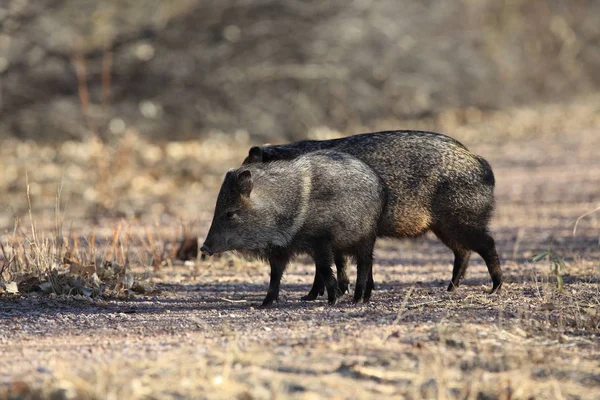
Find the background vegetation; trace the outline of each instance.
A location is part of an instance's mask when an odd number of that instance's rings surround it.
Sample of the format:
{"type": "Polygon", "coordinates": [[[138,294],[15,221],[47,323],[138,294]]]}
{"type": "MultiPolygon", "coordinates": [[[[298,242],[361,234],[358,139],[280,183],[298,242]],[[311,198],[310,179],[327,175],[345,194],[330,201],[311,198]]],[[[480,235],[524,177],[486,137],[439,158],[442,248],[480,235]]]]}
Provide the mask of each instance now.
{"type": "Polygon", "coordinates": [[[593,0],[463,0],[459,1],[381,0],[303,0],[210,1],[196,0],[103,0],[8,0],[0,7],[0,85],[2,93],[0,135],[40,140],[80,139],[93,132],[104,139],[132,127],[143,136],[166,140],[200,138],[212,129],[230,133],[242,129],[258,141],[304,138],[310,129],[322,126],[352,132],[373,127],[379,121],[398,128],[398,121],[436,115],[453,108],[498,109],[538,102],[565,102],[580,94],[594,93],[600,87],[600,3],[593,0]]]}

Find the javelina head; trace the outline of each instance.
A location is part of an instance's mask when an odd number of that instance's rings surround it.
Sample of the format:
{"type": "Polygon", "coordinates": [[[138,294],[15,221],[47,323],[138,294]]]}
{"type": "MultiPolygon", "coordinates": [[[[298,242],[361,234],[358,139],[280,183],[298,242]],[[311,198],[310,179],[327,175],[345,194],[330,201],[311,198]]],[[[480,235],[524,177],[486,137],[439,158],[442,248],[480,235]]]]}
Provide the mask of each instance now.
{"type": "Polygon", "coordinates": [[[202,247],[202,251],[209,255],[230,250],[255,250],[261,246],[257,243],[261,229],[261,221],[254,208],[250,197],[253,187],[252,173],[248,170],[229,171],[225,178],[218,196],[212,223],[205,241],[202,247]]]}

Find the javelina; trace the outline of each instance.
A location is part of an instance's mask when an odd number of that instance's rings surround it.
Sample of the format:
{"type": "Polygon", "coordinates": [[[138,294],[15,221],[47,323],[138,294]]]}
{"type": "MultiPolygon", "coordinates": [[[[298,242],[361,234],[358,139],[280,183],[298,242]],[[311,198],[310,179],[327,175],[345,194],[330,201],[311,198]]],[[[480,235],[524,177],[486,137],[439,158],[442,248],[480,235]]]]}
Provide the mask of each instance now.
{"type": "Polygon", "coordinates": [[[334,304],[338,295],[337,283],[331,268],[333,254],[348,255],[356,258],[358,267],[355,295],[355,300],[368,299],[372,289],[371,273],[373,249],[386,195],[380,178],[366,165],[350,155],[331,151],[316,151],[288,161],[248,165],[227,173],[219,193],[212,223],[202,248],[203,252],[210,254],[232,250],[254,255],[269,261],[271,268],[270,284],[262,306],[268,306],[278,299],[280,281],[285,268],[292,256],[302,253],[309,253],[315,261],[317,272],[327,290],[329,303],[334,304]]]}
{"type": "MultiPolygon", "coordinates": [[[[485,261],[493,283],[492,293],[496,292],[502,285],[502,272],[494,241],[489,232],[488,226],[494,207],[494,175],[487,161],[471,152],[457,140],[441,134],[418,131],[385,131],[361,134],[333,140],[309,140],[283,145],[252,147],[242,165],[293,159],[303,154],[322,149],[330,149],[352,155],[369,166],[381,177],[389,196],[377,236],[401,238],[418,236],[431,229],[442,242],[452,250],[455,256],[452,279],[447,291],[452,291],[458,286],[466,271],[471,251],[479,253],[485,261]]],[[[312,289],[305,298],[312,299],[324,290],[317,274],[312,289]]],[[[335,255],[338,270],[345,270],[344,257],[335,255]]]]}

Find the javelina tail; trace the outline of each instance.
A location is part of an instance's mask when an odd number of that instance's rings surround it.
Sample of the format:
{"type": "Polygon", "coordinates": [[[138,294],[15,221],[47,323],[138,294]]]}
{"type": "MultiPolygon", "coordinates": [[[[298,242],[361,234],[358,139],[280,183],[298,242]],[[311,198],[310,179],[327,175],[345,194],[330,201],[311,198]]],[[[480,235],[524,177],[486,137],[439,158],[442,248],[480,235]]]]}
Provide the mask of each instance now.
{"type": "Polygon", "coordinates": [[[495,178],[491,167],[487,160],[479,156],[475,156],[481,165],[483,174],[484,182],[490,186],[494,187],[495,185],[495,178]]]}

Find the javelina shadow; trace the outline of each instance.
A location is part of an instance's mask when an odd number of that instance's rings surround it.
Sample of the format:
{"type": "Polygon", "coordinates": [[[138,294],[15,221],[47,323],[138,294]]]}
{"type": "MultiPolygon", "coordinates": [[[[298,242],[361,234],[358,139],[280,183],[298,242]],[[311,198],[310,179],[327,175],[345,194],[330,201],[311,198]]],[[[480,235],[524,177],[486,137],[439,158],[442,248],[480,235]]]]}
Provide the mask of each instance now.
{"type": "MultiPolygon", "coordinates": [[[[156,286],[163,293],[132,299],[116,299],[101,303],[61,299],[50,299],[46,297],[13,298],[7,297],[0,298],[0,321],[16,318],[27,318],[54,317],[62,315],[157,314],[168,312],[199,312],[248,311],[259,306],[264,298],[268,286],[264,283],[245,283],[204,283],[189,285],[170,283],[161,283],[156,286]]],[[[400,306],[401,301],[411,288],[425,290],[438,299],[444,299],[447,295],[446,289],[448,281],[444,279],[418,280],[411,282],[401,282],[393,280],[384,281],[376,284],[374,296],[367,307],[400,306]],[[390,303],[390,298],[396,299],[390,303]]],[[[309,284],[283,283],[280,302],[275,303],[273,309],[282,311],[307,310],[322,307],[328,308],[326,295],[312,301],[303,301],[299,299],[311,288],[309,284]]],[[[460,297],[467,292],[476,292],[487,293],[490,285],[489,277],[485,276],[471,278],[467,275],[453,295],[460,297]]],[[[598,278],[593,276],[564,274],[563,279],[566,285],[581,283],[598,283],[598,278]]],[[[356,306],[351,303],[353,288],[351,285],[350,292],[341,297],[336,307],[361,310],[361,306],[356,306]]],[[[505,274],[505,283],[521,284],[529,280],[526,276],[505,274]]]]}
{"type": "MultiPolygon", "coordinates": [[[[223,283],[187,285],[162,283],[156,286],[163,293],[142,298],[111,300],[105,303],[92,302],[69,299],[50,299],[46,297],[13,298],[5,297],[0,300],[0,320],[24,317],[36,318],[43,317],[55,317],[61,315],[149,314],[160,314],[165,312],[192,311],[217,311],[248,310],[252,307],[257,308],[261,303],[266,293],[267,285],[263,284],[244,283],[228,284],[223,283]],[[175,297],[168,296],[175,293],[175,297]]],[[[309,284],[283,284],[280,300],[272,307],[278,309],[300,309],[327,306],[327,296],[322,296],[313,301],[303,301],[299,299],[311,288],[309,284]]],[[[425,282],[412,283],[396,282],[377,283],[373,303],[377,305],[378,291],[396,293],[400,296],[413,286],[427,287],[443,293],[448,282],[440,280],[425,282]]],[[[339,304],[351,303],[352,291],[339,298],[339,304]]]]}

